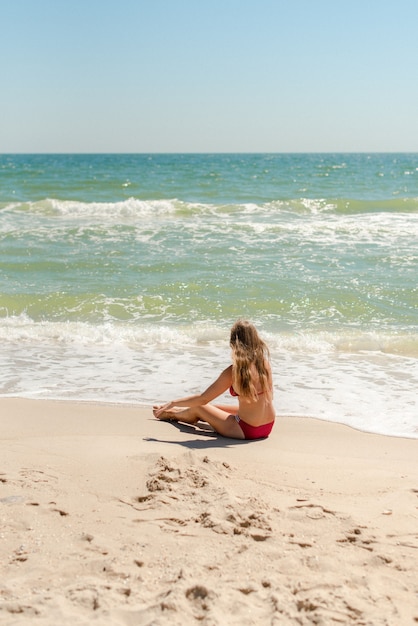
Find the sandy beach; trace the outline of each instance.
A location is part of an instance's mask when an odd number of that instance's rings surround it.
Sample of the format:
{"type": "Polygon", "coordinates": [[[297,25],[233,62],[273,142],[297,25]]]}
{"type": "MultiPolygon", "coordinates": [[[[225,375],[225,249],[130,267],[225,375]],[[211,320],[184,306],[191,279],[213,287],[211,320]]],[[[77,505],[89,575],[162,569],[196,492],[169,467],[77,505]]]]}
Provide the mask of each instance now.
{"type": "Polygon", "coordinates": [[[129,406],[1,398],[0,487],[0,623],[7,625],[31,624],[50,625],[119,624],[123,625],[246,624],[348,624],[401,626],[418,622],[418,441],[365,434],[340,425],[309,419],[279,417],[270,439],[256,442],[240,442],[218,437],[209,431],[155,420],[149,408],[129,406]]]}

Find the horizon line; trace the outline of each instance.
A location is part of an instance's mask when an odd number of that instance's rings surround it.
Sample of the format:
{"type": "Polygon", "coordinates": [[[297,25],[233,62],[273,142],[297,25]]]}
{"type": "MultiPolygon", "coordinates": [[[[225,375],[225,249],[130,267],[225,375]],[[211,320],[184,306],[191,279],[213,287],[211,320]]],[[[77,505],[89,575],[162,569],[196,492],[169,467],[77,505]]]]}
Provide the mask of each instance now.
{"type": "Polygon", "coordinates": [[[23,155],[84,155],[88,156],[97,155],[291,155],[305,155],[309,154],[313,155],[326,154],[418,154],[418,150],[343,150],[305,151],[302,150],[298,151],[182,151],[100,151],[40,151],[14,151],[0,152],[0,156],[23,155]]]}

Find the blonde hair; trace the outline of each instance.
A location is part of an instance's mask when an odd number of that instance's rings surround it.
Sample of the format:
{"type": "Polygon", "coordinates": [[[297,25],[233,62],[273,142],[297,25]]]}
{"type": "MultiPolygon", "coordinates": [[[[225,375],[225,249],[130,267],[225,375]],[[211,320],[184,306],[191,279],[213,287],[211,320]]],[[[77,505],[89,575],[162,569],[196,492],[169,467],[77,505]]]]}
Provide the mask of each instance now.
{"type": "Polygon", "coordinates": [[[267,364],[270,356],[268,347],[260,337],[254,325],[245,320],[239,320],[232,326],[230,337],[230,344],[232,349],[233,371],[233,377],[238,387],[240,396],[256,401],[258,397],[258,393],[255,385],[253,381],[254,377],[254,369],[258,377],[262,393],[271,392],[271,376],[267,364]]]}

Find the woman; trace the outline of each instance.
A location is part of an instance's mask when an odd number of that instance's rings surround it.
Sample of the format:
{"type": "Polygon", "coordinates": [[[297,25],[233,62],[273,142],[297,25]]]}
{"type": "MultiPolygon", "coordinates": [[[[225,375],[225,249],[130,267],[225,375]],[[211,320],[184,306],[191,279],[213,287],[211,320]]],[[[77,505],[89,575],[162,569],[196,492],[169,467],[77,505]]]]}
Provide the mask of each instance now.
{"type": "Polygon", "coordinates": [[[250,322],[238,320],[231,329],[230,344],[232,351],[232,364],[223,371],[217,379],[202,393],[171,401],[161,406],[154,406],[153,415],[159,419],[171,419],[190,424],[194,424],[201,420],[211,425],[217,433],[226,437],[240,439],[258,439],[268,437],[274,425],[275,415],[273,404],[273,387],[268,347],[259,336],[255,327],[250,322]],[[238,399],[238,405],[233,406],[208,404],[214,399],[225,392],[229,388],[231,395],[238,399]]]}

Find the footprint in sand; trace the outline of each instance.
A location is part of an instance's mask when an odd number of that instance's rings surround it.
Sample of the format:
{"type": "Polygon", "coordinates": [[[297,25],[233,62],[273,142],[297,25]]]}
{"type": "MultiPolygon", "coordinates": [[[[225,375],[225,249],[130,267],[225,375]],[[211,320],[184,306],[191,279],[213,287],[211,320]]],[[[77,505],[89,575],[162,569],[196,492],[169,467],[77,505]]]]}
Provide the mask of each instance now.
{"type": "Polygon", "coordinates": [[[210,602],[214,599],[213,594],[204,586],[200,585],[196,585],[186,590],[185,595],[187,599],[192,604],[195,614],[195,618],[200,621],[204,620],[207,612],[210,608],[210,602]]]}
{"type": "Polygon", "coordinates": [[[100,605],[98,593],[96,589],[92,587],[82,586],[78,586],[67,591],[67,597],[74,603],[82,606],[82,607],[90,609],[94,611],[98,609],[100,605]]]}
{"type": "Polygon", "coordinates": [[[18,603],[8,603],[0,607],[0,611],[4,610],[13,615],[37,616],[40,615],[40,611],[35,607],[29,605],[25,605],[18,603]]]}
{"type": "MultiPolygon", "coordinates": [[[[132,502],[121,502],[141,511],[150,511],[154,509],[169,509],[169,514],[154,519],[168,532],[195,532],[196,524],[219,534],[250,537],[255,541],[264,541],[270,537],[272,532],[271,523],[265,513],[267,506],[258,499],[235,497],[229,488],[228,481],[233,471],[228,463],[215,462],[206,457],[200,459],[188,454],[179,458],[168,460],[161,456],[149,473],[149,478],[146,483],[149,494],[134,497],[132,502]]],[[[148,517],[134,521],[150,521],[148,517]]]]}
{"type": "Polygon", "coordinates": [[[336,541],[341,544],[347,544],[362,548],[368,551],[372,552],[374,549],[371,544],[376,543],[375,538],[363,538],[361,529],[356,528],[349,532],[348,532],[344,538],[338,539],[336,541]]]}

